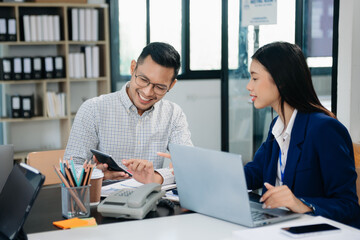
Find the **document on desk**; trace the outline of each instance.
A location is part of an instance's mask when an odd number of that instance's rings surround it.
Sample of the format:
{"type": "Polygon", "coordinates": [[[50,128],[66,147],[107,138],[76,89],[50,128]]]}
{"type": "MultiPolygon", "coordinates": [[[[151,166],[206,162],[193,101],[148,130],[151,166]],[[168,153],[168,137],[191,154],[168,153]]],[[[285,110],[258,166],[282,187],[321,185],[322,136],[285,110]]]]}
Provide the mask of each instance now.
{"type": "Polygon", "coordinates": [[[255,239],[278,240],[283,240],[296,239],[282,233],[280,229],[283,227],[288,227],[304,225],[323,223],[327,223],[331,225],[336,226],[342,230],[336,232],[316,235],[305,236],[300,239],[323,240],[327,240],[350,239],[360,239],[360,231],[354,228],[348,227],[344,225],[320,216],[318,216],[311,219],[305,221],[300,218],[295,220],[287,221],[272,225],[265,226],[260,228],[255,228],[233,231],[233,239],[255,239]]]}
{"type": "MultiPolygon", "coordinates": [[[[121,189],[130,188],[136,188],[142,185],[144,185],[132,178],[130,179],[129,179],[111,184],[107,185],[102,187],[101,191],[101,195],[102,197],[106,197],[110,195],[112,193],[121,189]]],[[[176,188],[176,184],[170,184],[168,185],[163,185],[161,189],[167,191],[167,190],[176,188]]]]}

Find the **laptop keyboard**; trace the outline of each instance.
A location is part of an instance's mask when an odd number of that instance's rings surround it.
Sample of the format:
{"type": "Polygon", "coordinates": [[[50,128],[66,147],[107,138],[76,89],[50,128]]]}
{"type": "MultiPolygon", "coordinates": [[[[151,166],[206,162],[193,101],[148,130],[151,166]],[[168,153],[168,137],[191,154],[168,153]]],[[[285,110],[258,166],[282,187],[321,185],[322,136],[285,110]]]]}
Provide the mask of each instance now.
{"type": "Polygon", "coordinates": [[[260,221],[269,219],[277,217],[275,216],[267,213],[255,211],[251,211],[251,213],[253,221],[260,221]]]}

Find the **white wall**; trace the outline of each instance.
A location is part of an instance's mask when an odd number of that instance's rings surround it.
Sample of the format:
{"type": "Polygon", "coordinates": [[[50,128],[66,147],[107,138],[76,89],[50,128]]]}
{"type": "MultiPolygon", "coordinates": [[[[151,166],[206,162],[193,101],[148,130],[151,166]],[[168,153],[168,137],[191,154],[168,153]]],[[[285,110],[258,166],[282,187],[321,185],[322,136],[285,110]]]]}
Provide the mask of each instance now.
{"type": "Polygon", "coordinates": [[[216,150],[221,150],[221,85],[220,80],[179,80],[172,90],[165,96],[165,98],[178,104],[183,110],[187,118],[192,136],[192,140],[195,146],[213,149],[216,150]]]}
{"type": "Polygon", "coordinates": [[[338,118],[348,129],[354,142],[360,143],[360,43],[360,1],[356,0],[349,0],[345,1],[340,1],[339,28],[339,46],[338,69],[338,85],[337,114],[338,118]]]}

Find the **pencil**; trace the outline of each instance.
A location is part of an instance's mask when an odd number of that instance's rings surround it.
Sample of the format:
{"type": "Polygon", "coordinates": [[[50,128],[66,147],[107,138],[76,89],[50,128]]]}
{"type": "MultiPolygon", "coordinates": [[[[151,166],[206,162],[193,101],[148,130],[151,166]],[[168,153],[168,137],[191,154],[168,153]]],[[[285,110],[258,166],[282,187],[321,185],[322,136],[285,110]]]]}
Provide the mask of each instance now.
{"type": "Polygon", "coordinates": [[[87,210],[83,203],[82,202],[79,198],[76,192],[73,191],[73,189],[70,189],[70,185],[61,173],[59,167],[58,167],[54,165],[54,168],[56,173],[61,180],[65,186],[65,187],[69,188],[68,190],[71,195],[75,201],[76,203],[83,212],[87,212],[87,210]]]}

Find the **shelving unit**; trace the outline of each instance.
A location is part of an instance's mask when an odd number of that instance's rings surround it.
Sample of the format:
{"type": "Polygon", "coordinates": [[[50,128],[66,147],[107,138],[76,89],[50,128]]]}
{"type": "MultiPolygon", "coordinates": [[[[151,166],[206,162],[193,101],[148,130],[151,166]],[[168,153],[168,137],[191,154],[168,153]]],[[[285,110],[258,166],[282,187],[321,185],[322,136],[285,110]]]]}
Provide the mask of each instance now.
{"type": "Polygon", "coordinates": [[[83,101],[89,98],[110,92],[110,78],[108,6],[104,4],[69,4],[63,3],[59,4],[47,3],[0,3],[0,16],[6,18],[15,18],[16,24],[17,40],[13,41],[0,42],[0,57],[11,57],[52,56],[56,55],[64,57],[65,78],[43,79],[17,80],[0,81],[0,95],[2,104],[0,114],[0,126],[3,130],[3,144],[14,144],[16,158],[22,160],[30,151],[36,151],[65,148],[73,120],[77,110],[83,101]],[[60,41],[41,41],[25,42],[23,27],[23,15],[58,15],[60,19],[60,41]],[[99,69],[100,76],[96,78],[70,78],[69,69],[69,53],[75,49],[79,49],[84,46],[99,46],[99,69]],[[71,8],[98,9],[98,19],[99,41],[72,41],[70,36],[71,30],[71,8]],[[8,113],[10,105],[9,96],[15,94],[34,95],[35,105],[35,116],[31,118],[11,118],[8,113]],[[48,117],[46,110],[47,106],[46,95],[47,91],[65,92],[66,113],[64,117],[48,117]]]}

